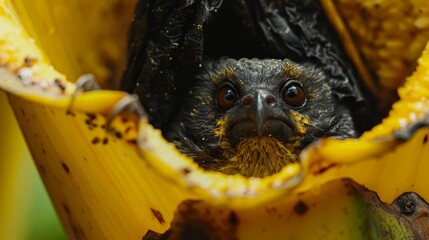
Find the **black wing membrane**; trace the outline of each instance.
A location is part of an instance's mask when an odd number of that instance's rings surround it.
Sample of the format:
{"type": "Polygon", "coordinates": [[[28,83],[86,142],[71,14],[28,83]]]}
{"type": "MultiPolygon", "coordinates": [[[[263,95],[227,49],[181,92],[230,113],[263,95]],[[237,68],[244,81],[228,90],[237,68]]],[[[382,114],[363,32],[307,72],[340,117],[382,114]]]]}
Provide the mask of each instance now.
{"type": "Polygon", "coordinates": [[[188,76],[191,76],[202,62],[203,50],[203,26],[215,10],[220,7],[220,1],[165,0],[157,0],[153,1],[141,0],[137,4],[133,21],[131,25],[128,46],[128,60],[121,84],[121,89],[138,94],[146,111],[150,116],[150,120],[153,125],[161,128],[167,123],[180,101],[180,96],[186,88],[188,76]]]}
{"type": "MultiPolygon", "coordinates": [[[[297,62],[309,62],[323,69],[327,75],[334,94],[340,102],[354,108],[354,112],[361,108],[369,97],[365,87],[360,84],[359,76],[347,56],[339,39],[331,26],[319,1],[315,0],[196,0],[140,0],[135,10],[135,16],[130,29],[127,67],[122,80],[122,89],[139,95],[143,106],[150,116],[151,123],[156,127],[163,129],[172,121],[180,108],[181,100],[203,60],[226,56],[236,58],[287,58],[297,62]]],[[[357,122],[358,128],[367,128],[367,122],[357,122]]]]}

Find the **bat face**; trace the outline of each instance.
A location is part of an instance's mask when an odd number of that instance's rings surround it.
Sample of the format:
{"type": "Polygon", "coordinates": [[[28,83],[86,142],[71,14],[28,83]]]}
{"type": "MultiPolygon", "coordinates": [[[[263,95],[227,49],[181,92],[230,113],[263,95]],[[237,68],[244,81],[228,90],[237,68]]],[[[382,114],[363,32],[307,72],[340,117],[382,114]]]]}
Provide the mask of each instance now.
{"type": "Polygon", "coordinates": [[[192,157],[202,168],[223,172],[229,174],[239,174],[249,177],[261,177],[270,175],[279,171],[286,165],[296,161],[299,154],[302,149],[317,138],[331,136],[344,138],[354,136],[353,123],[348,110],[337,102],[332,93],[324,74],[313,66],[297,64],[289,60],[260,59],[244,59],[236,60],[228,58],[222,58],[215,61],[207,61],[188,94],[182,116],[167,138],[175,143],[180,150],[192,157]]]}

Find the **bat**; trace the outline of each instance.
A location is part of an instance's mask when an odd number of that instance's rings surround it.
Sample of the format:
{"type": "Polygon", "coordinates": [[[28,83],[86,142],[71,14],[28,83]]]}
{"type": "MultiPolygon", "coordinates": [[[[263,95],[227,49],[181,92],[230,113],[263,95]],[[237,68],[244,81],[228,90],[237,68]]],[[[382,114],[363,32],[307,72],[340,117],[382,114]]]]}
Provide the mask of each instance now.
{"type": "Polygon", "coordinates": [[[234,59],[225,57],[217,60],[207,60],[202,70],[198,74],[185,99],[184,104],[176,121],[166,135],[167,139],[175,143],[179,150],[193,158],[199,166],[207,170],[219,171],[228,174],[240,174],[247,177],[264,177],[278,172],[287,164],[295,162],[301,150],[316,139],[322,137],[331,137],[346,138],[355,136],[355,128],[349,109],[336,100],[323,72],[310,64],[298,64],[287,59],[234,59]]]}
{"type": "Polygon", "coordinates": [[[266,176],[274,173],[290,162],[295,162],[300,151],[311,142],[320,137],[352,137],[369,128],[378,120],[377,114],[372,114],[371,96],[359,80],[359,76],[344,51],[341,42],[332,28],[318,0],[297,1],[251,0],[199,0],[182,1],[176,0],[139,0],[131,26],[128,42],[128,60],[121,84],[121,89],[138,95],[152,125],[162,130],[165,137],[176,144],[181,151],[191,157],[203,168],[231,174],[237,173],[247,176],[266,176]],[[295,107],[284,101],[294,94],[304,98],[303,106],[295,107]]]}

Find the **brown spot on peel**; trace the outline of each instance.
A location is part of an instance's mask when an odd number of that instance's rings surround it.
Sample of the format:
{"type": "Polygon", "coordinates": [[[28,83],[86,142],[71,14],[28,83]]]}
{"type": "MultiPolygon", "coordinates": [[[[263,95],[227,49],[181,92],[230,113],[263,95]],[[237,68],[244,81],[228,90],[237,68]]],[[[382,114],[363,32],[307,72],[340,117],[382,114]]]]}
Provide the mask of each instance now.
{"type": "Polygon", "coordinates": [[[309,208],[307,204],[304,201],[300,200],[295,204],[294,208],[294,212],[298,214],[299,215],[303,215],[307,212],[309,208]]]}
{"type": "Polygon", "coordinates": [[[70,173],[70,170],[66,163],[62,162],[61,163],[62,167],[64,171],[68,174],[70,173]]]}
{"type": "Polygon", "coordinates": [[[116,138],[121,139],[122,137],[122,133],[118,131],[117,131],[114,133],[116,138]]]}
{"type": "Polygon", "coordinates": [[[318,175],[323,173],[331,168],[332,168],[338,165],[339,164],[333,163],[328,163],[330,164],[322,165],[324,164],[319,164],[319,166],[311,166],[312,170],[312,172],[314,175],[318,175]]]}
{"type": "Polygon", "coordinates": [[[237,215],[234,211],[231,211],[228,218],[231,225],[235,225],[234,226],[239,224],[239,219],[237,215]]]}
{"type": "Polygon", "coordinates": [[[63,207],[64,211],[68,214],[70,214],[70,210],[67,204],[63,203],[63,207]]]}
{"type": "Polygon", "coordinates": [[[182,169],[181,172],[185,175],[187,175],[193,171],[189,168],[186,167],[182,169]]]}
{"type": "Polygon", "coordinates": [[[171,231],[167,231],[163,234],[155,232],[151,230],[148,230],[146,234],[143,236],[142,240],[165,240],[169,238],[171,231]]]}
{"type": "Polygon", "coordinates": [[[73,117],[77,115],[72,111],[69,109],[66,111],[66,115],[69,115],[73,117]]]}
{"type": "MultiPolygon", "coordinates": [[[[181,203],[178,207],[168,233],[168,239],[190,239],[188,240],[197,239],[238,239],[237,232],[240,222],[240,220],[237,213],[233,209],[228,210],[223,207],[216,207],[214,208],[205,202],[197,200],[189,200],[181,203]]],[[[163,233],[162,237],[166,237],[163,233]]]]}
{"type": "Polygon", "coordinates": [[[63,93],[66,89],[66,85],[63,84],[60,79],[54,79],[54,83],[63,93]]]}
{"type": "Polygon", "coordinates": [[[164,224],[165,222],[165,221],[161,213],[161,212],[158,211],[158,210],[151,208],[151,211],[160,224],[164,224]]]}
{"type": "Polygon", "coordinates": [[[98,137],[94,137],[92,141],[91,142],[92,144],[96,144],[100,142],[100,139],[98,137]]]}

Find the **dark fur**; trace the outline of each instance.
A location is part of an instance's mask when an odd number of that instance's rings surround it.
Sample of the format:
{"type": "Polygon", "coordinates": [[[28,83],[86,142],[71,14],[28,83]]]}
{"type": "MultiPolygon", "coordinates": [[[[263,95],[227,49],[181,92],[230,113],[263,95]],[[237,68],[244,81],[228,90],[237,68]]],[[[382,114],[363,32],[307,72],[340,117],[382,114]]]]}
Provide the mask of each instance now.
{"type": "Polygon", "coordinates": [[[306,127],[307,133],[301,136],[291,151],[296,155],[306,146],[317,138],[326,137],[332,137],[347,138],[355,135],[353,122],[348,109],[337,101],[334,97],[325,75],[321,71],[310,65],[299,65],[288,60],[276,60],[242,59],[238,60],[223,58],[219,60],[206,62],[188,94],[183,111],[177,124],[166,137],[177,145],[178,149],[193,158],[204,169],[218,170],[230,163],[225,157],[224,151],[228,143],[227,139],[221,139],[214,132],[218,120],[223,117],[230,119],[234,117],[240,107],[240,103],[226,111],[220,110],[216,105],[214,96],[219,85],[233,73],[233,79],[229,79],[236,87],[241,97],[257,87],[261,87],[268,90],[281,100],[280,91],[282,86],[285,81],[292,78],[301,82],[308,96],[307,103],[302,109],[296,110],[290,109],[282,102],[281,110],[288,114],[294,111],[307,117],[311,121],[306,127]]]}

